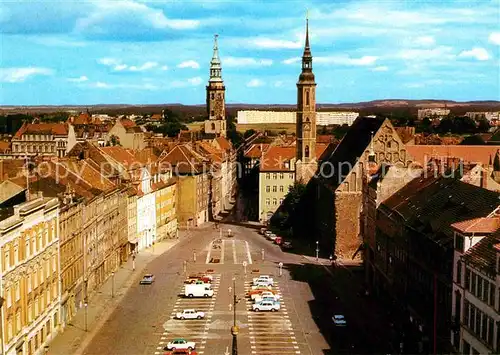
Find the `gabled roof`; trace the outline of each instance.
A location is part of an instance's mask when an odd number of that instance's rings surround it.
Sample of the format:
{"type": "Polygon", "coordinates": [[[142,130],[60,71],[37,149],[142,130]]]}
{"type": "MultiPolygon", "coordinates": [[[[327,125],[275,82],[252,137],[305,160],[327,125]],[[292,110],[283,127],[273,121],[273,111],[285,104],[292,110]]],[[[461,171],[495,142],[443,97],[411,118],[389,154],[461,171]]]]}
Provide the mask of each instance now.
{"type": "Polygon", "coordinates": [[[200,149],[202,154],[204,155],[212,161],[215,162],[221,163],[224,159],[224,151],[218,149],[214,146],[208,142],[204,141],[199,141],[197,142],[196,142],[198,149],[200,149]]]}
{"type": "Polygon", "coordinates": [[[230,151],[232,148],[232,144],[224,137],[220,136],[216,138],[215,137],[215,142],[218,144],[219,148],[224,150],[226,151],[230,151]]]}
{"type": "Polygon", "coordinates": [[[356,119],[330,157],[325,158],[324,162],[328,167],[325,166],[325,174],[332,177],[322,180],[333,188],[337,188],[344,180],[355,165],[357,160],[369,146],[372,139],[372,133],[374,136],[384,122],[385,118],[375,117],[361,117],[356,119]],[[334,170],[330,174],[330,168],[334,170]]]}
{"type": "Polygon", "coordinates": [[[133,167],[137,168],[143,165],[130,151],[120,146],[109,146],[107,147],[101,147],[100,150],[106,155],[110,157],[115,161],[123,166],[128,169],[133,167]]]}
{"type": "Polygon", "coordinates": [[[166,163],[170,164],[175,174],[198,174],[202,173],[207,170],[208,166],[205,166],[206,161],[204,161],[203,157],[195,152],[186,144],[178,144],[169,151],[165,153],[163,157],[159,159],[162,166],[166,163]]]}
{"type": "Polygon", "coordinates": [[[244,156],[248,158],[255,159],[257,159],[261,157],[263,151],[265,152],[270,146],[271,145],[266,143],[262,143],[258,144],[257,142],[257,144],[253,144],[244,152],[244,156]]]}
{"type": "Polygon", "coordinates": [[[459,158],[468,163],[479,163],[487,165],[489,163],[490,157],[494,157],[499,148],[498,146],[484,145],[406,145],[407,152],[419,163],[424,164],[432,158],[438,158],[442,159],[451,158],[459,158]]]}
{"type": "Polygon", "coordinates": [[[296,149],[292,147],[271,146],[264,154],[260,161],[260,171],[263,172],[288,172],[292,171],[290,161],[295,158],[296,154],[296,149]],[[288,167],[284,166],[288,162],[288,167]]]}
{"type": "Polygon", "coordinates": [[[116,187],[106,176],[104,176],[101,172],[97,170],[85,160],[81,161],[66,160],[59,163],[75,175],[80,178],[80,180],[95,188],[103,191],[107,191],[116,187]]]}
{"type": "Polygon", "coordinates": [[[68,134],[68,125],[65,123],[24,123],[14,136],[17,140],[25,134],[36,134],[57,135],[63,136],[68,134]]]}
{"type": "Polygon", "coordinates": [[[500,193],[488,190],[462,182],[454,178],[434,177],[433,172],[414,179],[382,203],[383,208],[392,211],[394,215],[402,218],[407,225],[441,244],[449,244],[453,239],[453,231],[452,224],[462,221],[487,216],[499,206],[500,193]]]}
{"type": "Polygon", "coordinates": [[[460,232],[466,234],[466,233],[489,234],[493,233],[500,229],[500,217],[481,217],[462,221],[453,224],[452,227],[456,229],[460,232]]]}

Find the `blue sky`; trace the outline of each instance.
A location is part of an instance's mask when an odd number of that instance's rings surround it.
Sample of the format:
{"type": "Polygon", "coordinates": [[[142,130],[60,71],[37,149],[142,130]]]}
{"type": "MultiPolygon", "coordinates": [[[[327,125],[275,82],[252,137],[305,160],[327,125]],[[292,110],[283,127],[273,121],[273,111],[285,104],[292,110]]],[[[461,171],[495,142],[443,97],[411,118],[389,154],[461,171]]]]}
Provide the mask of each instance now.
{"type": "Polygon", "coordinates": [[[208,77],[214,34],[219,33],[219,47],[228,102],[265,104],[296,103],[296,83],[300,70],[299,58],[303,47],[306,9],[309,9],[310,33],[314,70],[318,84],[317,99],[319,103],[341,103],[393,98],[422,99],[481,100],[485,99],[500,100],[500,0],[460,1],[405,1],[389,0],[367,1],[326,1],[174,0],[170,1],[118,0],[81,1],[77,0],[0,0],[1,59],[0,64],[0,105],[115,104],[159,104],[168,103],[201,104],[205,102],[205,87],[208,77]]]}

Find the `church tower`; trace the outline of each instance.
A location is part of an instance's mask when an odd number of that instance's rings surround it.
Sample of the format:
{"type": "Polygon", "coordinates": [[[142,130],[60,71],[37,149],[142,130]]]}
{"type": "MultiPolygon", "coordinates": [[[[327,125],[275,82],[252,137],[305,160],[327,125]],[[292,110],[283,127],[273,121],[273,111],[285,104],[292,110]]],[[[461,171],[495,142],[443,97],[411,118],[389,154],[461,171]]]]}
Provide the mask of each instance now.
{"type": "Polygon", "coordinates": [[[312,70],[312,56],[309,44],[308,27],[308,17],[306,20],[306,35],[304,52],[302,58],[302,70],[297,83],[297,105],[296,128],[296,152],[295,181],[306,184],[316,172],[318,164],[316,158],[316,110],[315,87],[316,89],[315,77],[312,70]]]}
{"type": "Polygon", "coordinates": [[[218,51],[218,43],[217,41],[218,35],[214,35],[213,57],[210,63],[210,78],[207,86],[206,87],[206,103],[208,119],[205,122],[205,133],[210,133],[225,137],[226,135],[226,124],[225,101],[225,88],[221,73],[222,69],[218,51]]]}

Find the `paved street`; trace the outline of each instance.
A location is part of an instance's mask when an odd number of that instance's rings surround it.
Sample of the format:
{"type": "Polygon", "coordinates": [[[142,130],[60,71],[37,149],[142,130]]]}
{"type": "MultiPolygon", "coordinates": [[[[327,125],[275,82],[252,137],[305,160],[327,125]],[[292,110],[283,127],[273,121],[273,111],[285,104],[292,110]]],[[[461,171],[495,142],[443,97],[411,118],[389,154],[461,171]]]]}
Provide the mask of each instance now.
{"type": "Polygon", "coordinates": [[[237,226],[222,225],[221,243],[217,241],[221,236],[220,230],[211,228],[191,231],[192,237],[182,241],[149,264],[144,272],[152,272],[157,277],[153,285],[139,285],[139,277],[98,333],[82,353],[87,354],[163,354],[166,343],[179,336],[195,342],[198,354],[223,355],[231,346],[230,328],[233,323],[233,277],[235,277],[236,294],[239,299],[236,309],[237,323],[240,327],[238,346],[240,354],[321,354],[329,348],[312,315],[309,303],[314,299],[307,282],[293,280],[286,265],[300,265],[304,260],[301,256],[285,253],[258,234],[256,230],[237,226]],[[276,282],[275,288],[282,296],[282,309],[276,313],[257,313],[250,310],[252,304],[244,297],[252,279],[260,274],[272,275],[276,282]],[[186,274],[208,271],[214,275],[214,297],[206,299],[188,299],[180,296],[186,274]],[[206,318],[202,320],[173,320],[176,311],[192,308],[206,312],[206,318]],[[284,263],[283,274],[279,276],[279,262],[284,263]],[[233,237],[227,237],[227,229],[231,229],[233,237]]]}

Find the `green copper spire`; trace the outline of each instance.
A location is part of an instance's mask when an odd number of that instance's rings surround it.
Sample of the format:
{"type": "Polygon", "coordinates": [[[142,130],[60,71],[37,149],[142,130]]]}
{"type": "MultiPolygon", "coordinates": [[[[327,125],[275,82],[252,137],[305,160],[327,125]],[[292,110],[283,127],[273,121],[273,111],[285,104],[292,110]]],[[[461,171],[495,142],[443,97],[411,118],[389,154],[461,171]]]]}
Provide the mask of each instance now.
{"type": "Polygon", "coordinates": [[[219,58],[218,47],[218,35],[216,34],[215,33],[214,38],[213,56],[210,64],[210,77],[209,82],[222,82],[222,81],[221,70],[222,72],[221,63],[219,58]]]}

